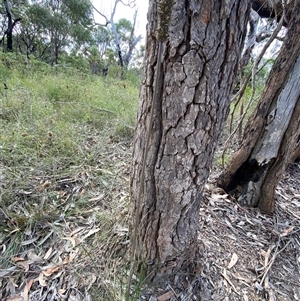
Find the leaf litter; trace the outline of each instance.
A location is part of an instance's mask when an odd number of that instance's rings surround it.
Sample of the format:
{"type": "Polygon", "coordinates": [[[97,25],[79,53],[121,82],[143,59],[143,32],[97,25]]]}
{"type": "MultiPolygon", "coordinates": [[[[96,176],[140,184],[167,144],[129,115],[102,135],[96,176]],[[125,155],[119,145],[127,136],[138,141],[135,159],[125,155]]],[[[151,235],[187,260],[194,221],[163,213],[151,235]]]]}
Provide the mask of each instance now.
{"type": "Polygon", "coordinates": [[[154,292],[151,288],[145,287],[143,294],[139,300],[169,300],[173,301],[184,300],[219,301],[223,300],[230,301],[251,301],[255,300],[276,301],[293,301],[300,300],[300,163],[294,163],[288,169],[276,189],[276,212],[273,216],[263,215],[257,208],[245,208],[240,206],[228,195],[221,189],[213,186],[213,178],[206,187],[200,212],[199,241],[202,256],[201,271],[184,290],[178,274],[172,283],[166,283],[165,287],[158,289],[154,292]]]}
{"type": "MultiPolygon", "coordinates": [[[[0,300],[10,301],[15,300],[116,300],[119,293],[115,292],[122,283],[127,267],[126,251],[129,245],[128,232],[128,186],[129,166],[131,152],[127,141],[117,142],[108,138],[92,137],[100,141],[93,144],[92,156],[89,161],[66,168],[59,166],[62,162],[57,162],[47,170],[32,168],[32,175],[19,185],[12,185],[9,176],[5,177],[7,182],[1,184],[4,192],[0,204],[0,300]]],[[[5,176],[11,172],[0,160],[0,168],[5,176]]]]}
{"type": "MultiPolygon", "coordinates": [[[[108,140],[104,142],[99,137],[87,137],[94,140],[92,156],[89,162],[74,165],[66,171],[58,162],[51,169],[38,172],[32,175],[22,187],[13,187],[14,199],[9,205],[0,207],[0,299],[5,301],[32,300],[121,300],[127,278],[129,241],[128,230],[130,221],[129,214],[129,181],[131,150],[129,141],[108,140]]],[[[300,300],[300,164],[292,164],[279,184],[276,191],[276,213],[272,216],[263,215],[256,209],[240,207],[234,200],[221,190],[208,183],[206,187],[200,212],[199,243],[202,254],[201,269],[199,275],[192,282],[180,283],[180,277],[175,277],[176,281],[154,291],[143,284],[139,300],[203,300],[269,300],[300,300]]],[[[2,181],[9,179],[2,171],[2,181]]],[[[138,277],[134,277],[134,286],[139,282],[138,277]]],[[[5,169],[0,160],[1,170],[5,169]]]]}

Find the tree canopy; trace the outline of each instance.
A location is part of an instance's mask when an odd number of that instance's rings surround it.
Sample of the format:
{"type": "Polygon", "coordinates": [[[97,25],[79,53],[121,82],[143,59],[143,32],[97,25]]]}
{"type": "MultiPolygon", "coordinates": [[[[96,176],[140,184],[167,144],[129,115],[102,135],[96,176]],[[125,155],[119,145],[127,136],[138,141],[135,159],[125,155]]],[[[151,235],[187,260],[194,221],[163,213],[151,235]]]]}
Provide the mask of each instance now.
{"type": "Polygon", "coordinates": [[[104,65],[113,64],[118,64],[119,56],[117,45],[120,44],[120,50],[127,66],[132,58],[132,51],[136,50],[137,43],[134,43],[137,37],[135,35],[135,18],[133,21],[123,18],[116,20],[111,19],[107,24],[100,25],[95,22],[93,14],[97,13],[89,0],[34,0],[30,1],[24,0],[15,1],[11,0],[5,0],[0,2],[0,30],[1,34],[0,39],[3,50],[24,54],[29,58],[32,56],[53,65],[63,62],[65,55],[82,56],[95,63],[94,59],[89,57],[97,55],[98,67],[99,71],[104,65]],[[117,30],[113,31],[112,22],[117,30]]]}

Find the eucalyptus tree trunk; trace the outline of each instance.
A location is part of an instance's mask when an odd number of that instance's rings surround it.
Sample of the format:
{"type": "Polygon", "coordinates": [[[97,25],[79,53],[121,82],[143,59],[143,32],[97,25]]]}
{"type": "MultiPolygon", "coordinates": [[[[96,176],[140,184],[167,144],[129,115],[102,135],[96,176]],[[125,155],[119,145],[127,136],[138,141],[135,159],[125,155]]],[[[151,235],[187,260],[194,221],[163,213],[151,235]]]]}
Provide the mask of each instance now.
{"type": "Polygon", "coordinates": [[[8,0],[4,0],[4,2],[6,10],[8,21],[8,25],[6,33],[7,37],[7,51],[8,51],[12,52],[13,48],[12,47],[12,34],[13,26],[12,15],[10,9],[8,0]]]}
{"type": "Polygon", "coordinates": [[[120,45],[119,37],[117,32],[113,18],[113,13],[110,21],[111,25],[115,38],[116,42],[116,46],[119,59],[120,65],[120,67],[124,67],[124,62],[122,53],[120,45]]]}
{"type": "Polygon", "coordinates": [[[132,29],[130,33],[130,37],[128,43],[128,50],[124,58],[124,63],[127,68],[132,58],[132,55],[134,50],[139,42],[141,41],[142,37],[141,35],[135,38],[134,34],[136,26],[136,20],[138,11],[136,10],[133,18],[133,22],[132,29]]]}
{"type": "Polygon", "coordinates": [[[12,14],[10,8],[10,4],[8,0],[4,0],[4,3],[6,11],[7,18],[8,20],[7,27],[4,37],[6,34],[7,40],[7,44],[6,49],[8,52],[12,52],[13,50],[13,30],[17,22],[21,20],[21,18],[18,18],[13,22],[12,14]]]}
{"type": "Polygon", "coordinates": [[[237,152],[231,158],[225,170],[221,175],[217,184],[236,197],[240,204],[253,207],[259,207],[263,212],[272,213],[275,211],[275,200],[274,196],[276,186],[287,166],[292,160],[296,159],[300,151],[300,41],[299,37],[300,33],[300,2],[295,0],[292,8],[291,19],[289,20],[288,31],[279,55],[275,61],[264,91],[257,107],[247,124],[245,130],[243,140],[237,152]]]}
{"type": "Polygon", "coordinates": [[[203,188],[208,176],[217,142],[229,109],[229,100],[238,67],[239,60],[243,45],[250,8],[249,1],[239,1],[229,0],[217,1],[199,0],[159,1],[150,0],[149,6],[146,51],[144,62],[144,78],[141,88],[137,123],[133,151],[133,167],[131,183],[131,193],[134,219],[132,241],[135,256],[140,260],[153,281],[172,275],[178,271],[194,274],[198,271],[200,256],[198,246],[198,233],[199,209],[203,188]],[[160,40],[157,34],[166,37],[160,40]]]}

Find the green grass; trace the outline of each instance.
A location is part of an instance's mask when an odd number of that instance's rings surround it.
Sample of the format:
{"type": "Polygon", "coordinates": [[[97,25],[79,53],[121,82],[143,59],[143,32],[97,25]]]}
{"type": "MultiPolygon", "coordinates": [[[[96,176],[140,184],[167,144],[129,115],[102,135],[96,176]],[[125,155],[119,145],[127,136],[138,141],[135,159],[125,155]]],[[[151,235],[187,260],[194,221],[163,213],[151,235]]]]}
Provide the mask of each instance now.
{"type": "MultiPolygon", "coordinates": [[[[8,284],[13,278],[18,291],[22,291],[25,279],[28,282],[31,276],[38,277],[39,268],[34,262],[29,265],[29,273],[14,258],[22,258],[21,262],[31,262],[30,251],[42,258],[39,267],[54,264],[76,251],[76,258],[66,265],[67,269],[61,276],[84,284],[90,275],[94,275],[96,280],[86,284],[85,288],[79,284],[76,288],[81,295],[88,286],[92,300],[122,300],[126,285],[128,262],[127,254],[128,240],[128,221],[129,216],[128,173],[131,153],[129,148],[135,124],[138,98],[138,78],[132,73],[128,72],[123,80],[112,75],[105,78],[82,73],[72,68],[52,68],[40,62],[20,62],[10,54],[4,58],[1,53],[0,76],[2,83],[0,90],[0,243],[3,247],[0,256],[0,272],[7,271],[0,285],[0,292],[6,289],[6,296],[0,294],[0,299],[9,296],[8,284]],[[65,237],[72,237],[71,242],[63,239],[65,237]],[[42,259],[49,253],[50,258],[42,259]]],[[[53,275],[44,276],[49,284],[56,281],[53,275]]],[[[43,288],[36,283],[31,290],[32,294],[43,288]]]]}

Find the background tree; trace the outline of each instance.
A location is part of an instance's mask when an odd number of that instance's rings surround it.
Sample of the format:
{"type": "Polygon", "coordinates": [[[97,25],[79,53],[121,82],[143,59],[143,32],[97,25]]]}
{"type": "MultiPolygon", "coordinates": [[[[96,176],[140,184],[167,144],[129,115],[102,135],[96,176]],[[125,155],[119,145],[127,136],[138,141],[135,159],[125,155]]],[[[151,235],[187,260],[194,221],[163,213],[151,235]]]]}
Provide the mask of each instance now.
{"type": "MultiPolygon", "coordinates": [[[[93,7],[90,0],[5,0],[0,3],[0,27],[2,31],[2,37],[0,40],[5,50],[21,53],[26,55],[29,60],[31,56],[53,65],[60,62],[69,63],[73,60],[67,56],[75,58],[73,61],[85,59],[93,73],[97,74],[109,65],[120,65],[127,68],[130,64],[132,57],[139,58],[137,47],[142,36],[135,36],[137,11],[132,21],[122,18],[115,23],[114,18],[118,3],[134,8],[135,2],[131,1],[126,2],[118,0],[115,1],[111,15],[109,18],[99,12],[105,20],[105,24],[100,25],[95,23],[93,7]],[[14,29],[14,36],[12,33],[14,29]]],[[[138,62],[134,62],[136,66],[138,62]]]]}
{"type": "Polygon", "coordinates": [[[229,100],[238,67],[238,63],[242,50],[250,8],[249,1],[158,1],[151,0],[149,4],[147,41],[145,60],[145,76],[141,89],[137,125],[135,135],[133,155],[133,169],[131,183],[131,194],[135,219],[132,241],[134,255],[143,263],[147,273],[156,281],[167,276],[173,275],[178,271],[196,274],[199,267],[198,233],[199,207],[203,188],[208,176],[218,138],[226,118],[229,106],[229,100]]]}
{"type": "MultiPolygon", "coordinates": [[[[10,50],[18,51],[28,56],[32,54],[41,59],[50,62],[54,64],[58,62],[59,56],[65,49],[79,51],[86,43],[91,41],[91,35],[93,22],[92,15],[92,8],[89,0],[35,0],[31,1],[16,1],[11,4],[11,15],[18,16],[13,23],[11,19],[12,25],[16,24],[16,20],[22,20],[16,28],[15,43],[15,49],[10,50]]],[[[5,33],[13,26],[2,26],[5,33]]],[[[2,24],[6,17],[2,14],[2,24]]],[[[8,3],[7,0],[3,3],[8,3]]],[[[13,44],[10,41],[9,45],[13,44]]]]}
{"type": "Polygon", "coordinates": [[[110,31],[104,26],[100,25],[98,25],[95,29],[92,35],[93,40],[98,49],[100,56],[103,57],[105,56],[107,49],[111,47],[111,41],[112,39],[110,31]]]}
{"type": "Polygon", "coordinates": [[[100,25],[110,28],[109,30],[114,38],[112,41],[113,42],[115,51],[121,67],[127,67],[130,63],[133,53],[136,47],[142,38],[141,35],[137,36],[135,34],[137,11],[135,11],[134,17],[132,22],[124,18],[121,19],[116,23],[114,19],[118,3],[134,8],[135,6],[135,0],[129,1],[126,3],[120,0],[115,0],[112,11],[110,17],[108,17],[102,13],[93,6],[94,10],[104,19],[104,23],[100,25]]]}
{"type": "MultiPolygon", "coordinates": [[[[299,126],[300,68],[300,43],[299,39],[300,29],[300,1],[291,1],[288,8],[281,7],[281,23],[288,24],[288,31],[279,55],[275,61],[264,91],[257,107],[246,126],[243,140],[237,152],[233,155],[226,168],[218,180],[218,184],[237,198],[242,205],[257,206],[265,212],[271,213],[275,212],[275,201],[274,196],[276,186],[287,166],[296,157],[300,150],[299,140],[300,134],[299,126]]],[[[274,14],[270,10],[269,15],[274,14]]]]}
{"type": "Polygon", "coordinates": [[[13,16],[12,14],[10,2],[8,0],[4,0],[4,4],[7,20],[7,26],[4,32],[4,36],[2,38],[0,42],[4,42],[5,35],[6,37],[6,50],[10,52],[13,50],[13,30],[17,23],[18,22],[22,19],[20,18],[15,18],[13,21],[13,16]]]}
{"type": "Polygon", "coordinates": [[[274,19],[269,19],[266,21],[262,19],[252,8],[248,25],[247,35],[241,59],[239,63],[239,69],[238,76],[236,80],[236,86],[233,92],[234,94],[231,100],[231,104],[230,117],[227,123],[229,124],[229,137],[226,141],[223,151],[222,159],[224,160],[224,154],[228,147],[229,143],[236,139],[231,139],[237,136],[239,144],[241,142],[245,120],[251,110],[253,111],[257,98],[261,94],[273,62],[277,54],[268,53],[268,58],[264,57],[266,51],[270,49],[270,48],[275,49],[274,44],[274,40],[272,38],[272,48],[271,45],[271,39],[267,40],[277,28],[274,19]],[[262,49],[260,53],[258,49],[262,49]]]}
{"type": "Polygon", "coordinates": [[[89,26],[91,27],[92,23],[91,12],[92,14],[90,2],[86,0],[46,0],[42,1],[36,1],[30,8],[31,17],[31,22],[40,28],[40,36],[44,39],[44,43],[48,46],[48,53],[51,64],[57,64],[59,55],[65,47],[79,47],[86,42],[90,40],[90,33],[89,26]]]}
{"type": "Polygon", "coordinates": [[[87,57],[87,61],[88,59],[90,69],[93,74],[98,74],[102,72],[105,67],[104,66],[104,62],[103,60],[100,52],[96,46],[92,46],[87,49],[86,48],[85,54],[87,57]]]}
{"type": "Polygon", "coordinates": [[[135,26],[137,14],[137,11],[135,11],[133,23],[132,23],[128,20],[124,18],[118,20],[116,24],[116,31],[119,37],[120,49],[122,54],[124,66],[128,66],[131,60],[133,52],[141,39],[141,36],[136,37],[134,31],[135,33],[135,26]]]}

